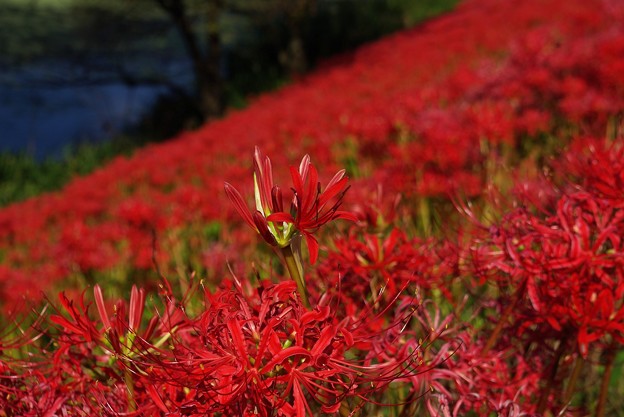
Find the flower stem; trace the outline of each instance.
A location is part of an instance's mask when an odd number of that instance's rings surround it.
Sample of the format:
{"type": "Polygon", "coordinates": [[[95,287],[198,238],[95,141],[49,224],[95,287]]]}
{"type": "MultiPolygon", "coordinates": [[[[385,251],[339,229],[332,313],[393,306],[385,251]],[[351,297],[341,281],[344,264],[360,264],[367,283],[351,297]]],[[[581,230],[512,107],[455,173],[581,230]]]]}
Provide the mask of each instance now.
{"type": "Polygon", "coordinates": [[[425,197],[422,197],[419,201],[419,209],[421,222],[422,230],[425,236],[431,234],[431,209],[429,200],[425,197]]]}
{"type": "Polygon", "coordinates": [[[137,405],[135,401],[135,396],[134,383],[132,377],[132,373],[128,367],[130,365],[126,364],[124,366],[124,381],[126,385],[127,391],[128,411],[133,412],[137,410],[137,405]]]}
{"type": "Polygon", "coordinates": [[[565,340],[560,340],[555,355],[551,364],[550,370],[550,374],[547,381],[547,385],[543,388],[537,407],[537,414],[543,415],[547,407],[550,393],[555,383],[561,359],[565,350],[566,345],[565,340]]]}
{"type": "Polygon", "coordinates": [[[604,417],[605,413],[606,405],[612,370],[616,355],[615,342],[614,340],[607,349],[606,356],[606,361],[605,368],[601,383],[599,398],[597,403],[595,417],[604,417]]]}
{"type": "Polygon", "coordinates": [[[310,308],[307,296],[304,280],[299,268],[297,261],[290,245],[281,249],[285,261],[286,267],[291,277],[295,282],[297,286],[298,291],[303,303],[306,308],[310,308]]]}
{"type": "Polygon", "coordinates": [[[526,285],[526,281],[521,284],[519,289],[517,290],[512,302],[508,304],[502,315],[497,323],[495,328],[490,335],[483,350],[482,354],[486,355],[489,351],[494,346],[498,339],[503,328],[512,312],[516,307],[524,291],[526,285]]]}
{"type": "Polygon", "coordinates": [[[582,356],[578,355],[575,360],[574,368],[570,377],[567,384],[563,398],[564,406],[568,406],[571,400],[575,390],[576,386],[576,382],[580,374],[583,367],[584,362],[582,356]]]}

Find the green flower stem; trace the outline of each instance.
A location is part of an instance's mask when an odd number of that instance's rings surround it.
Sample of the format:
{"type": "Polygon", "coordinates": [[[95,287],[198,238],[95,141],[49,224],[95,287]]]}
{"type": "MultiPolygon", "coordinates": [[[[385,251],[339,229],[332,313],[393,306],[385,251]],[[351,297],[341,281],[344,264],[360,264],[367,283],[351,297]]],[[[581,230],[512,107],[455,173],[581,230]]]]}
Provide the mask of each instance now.
{"type": "Polygon", "coordinates": [[[297,264],[297,261],[290,245],[285,247],[281,248],[282,253],[284,258],[287,269],[291,277],[295,281],[299,293],[303,303],[306,308],[310,308],[307,296],[304,279],[301,273],[297,264]]]}
{"type": "Polygon", "coordinates": [[[131,331],[127,335],[121,339],[122,345],[122,351],[123,375],[127,390],[128,412],[135,412],[137,409],[137,405],[135,399],[135,390],[132,372],[130,369],[130,357],[132,353],[132,347],[136,334],[131,331]]]}
{"type": "Polygon", "coordinates": [[[130,412],[135,412],[137,409],[137,405],[135,399],[135,393],[134,386],[133,377],[132,373],[129,368],[128,369],[129,364],[125,364],[124,375],[124,381],[126,385],[127,390],[128,410],[130,412]]]}

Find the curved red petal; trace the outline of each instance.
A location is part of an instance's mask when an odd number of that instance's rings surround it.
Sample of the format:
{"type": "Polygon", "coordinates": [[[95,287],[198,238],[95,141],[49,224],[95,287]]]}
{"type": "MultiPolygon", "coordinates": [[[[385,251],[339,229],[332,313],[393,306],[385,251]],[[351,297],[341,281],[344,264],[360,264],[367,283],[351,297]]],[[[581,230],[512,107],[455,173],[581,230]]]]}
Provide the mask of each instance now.
{"type": "Polygon", "coordinates": [[[256,229],[260,234],[264,240],[268,243],[273,246],[277,246],[277,242],[273,234],[269,231],[267,220],[261,212],[257,211],[253,215],[253,219],[256,229]]]}
{"type": "Polygon", "coordinates": [[[306,242],[307,244],[310,257],[310,264],[315,264],[318,258],[319,246],[318,242],[317,241],[312,234],[307,233],[305,234],[306,242]]]}
{"type": "Polygon", "coordinates": [[[354,222],[358,222],[358,219],[356,215],[350,212],[344,211],[336,211],[332,217],[332,220],[339,219],[348,220],[354,222]]]}
{"type": "Polygon", "coordinates": [[[282,212],[277,212],[269,215],[266,219],[267,221],[274,222],[278,222],[295,223],[294,219],[290,214],[282,212]]]}
{"type": "Polygon", "coordinates": [[[104,301],[101,288],[98,283],[94,287],[94,296],[99,315],[104,325],[105,330],[108,330],[111,326],[109,318],[106,310],[104,301]]]}
{"type": "Polygon", "coordinates": [[[225,191],[228,197],[233,204],[236,210],[239,214],[251,227],[255,229],[256,227],[253,221],[251,214],[239,192],[229,183],[225,182],[224,185],[225,191]]]}

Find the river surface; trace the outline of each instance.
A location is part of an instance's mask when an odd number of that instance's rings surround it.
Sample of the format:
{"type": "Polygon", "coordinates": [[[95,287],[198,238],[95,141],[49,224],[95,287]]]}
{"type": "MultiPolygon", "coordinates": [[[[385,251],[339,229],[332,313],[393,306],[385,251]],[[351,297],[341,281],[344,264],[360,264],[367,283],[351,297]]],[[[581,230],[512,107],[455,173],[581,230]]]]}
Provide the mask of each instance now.
{"type": "Polygon", "coordinates": [[[82,142],[96,142],[110,138],[137,121],[147,111],[158,95],[166,91],[161,87],[130,87],[120,83],[111,83],[94,86],[36,86],[20,83],[0,83],[0,151],[25,152],[34,156],[39,160],[49,157],[59,157],[67,147],[82,142]]]}

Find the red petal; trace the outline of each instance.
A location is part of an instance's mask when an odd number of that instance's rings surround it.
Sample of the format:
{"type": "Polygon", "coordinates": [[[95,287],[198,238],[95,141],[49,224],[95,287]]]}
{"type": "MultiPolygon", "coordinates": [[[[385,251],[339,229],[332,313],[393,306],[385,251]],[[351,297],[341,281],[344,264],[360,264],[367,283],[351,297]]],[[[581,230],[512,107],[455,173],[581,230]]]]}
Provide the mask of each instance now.
{"type": "Polygon", "coordinates": [[[281,189],[277,186],[273,186],[272,191],[271,189],[272,207],[272,211],[277,212],[282,212],[283,210],[283,199],[281,189]]]}
{"type": "Polygon", "coordinates": [[[293,183],[293,187],[295,191],[295,192],[300,198],[303,193],[304,193],[303,186],[303,182],[304,180],[301,175],[299,171],[297,171],[294,167],[290,167],[291,178],[293,183]]]}
{"type": "Polygon", "coordinates": [[[246,348],[244,336],[242,330],[241,323],[236,319],[230,319],[227,323],[228,329],[232,338],[232,341],[239,354],[239,359],[247,363],[248,359],[247,348],[246,348]]]}
{"type": "Polygon", "coordinates": [[[336,211],[332,217],[332,220],[339,219],[341,219],[351,221],[357,223],[358,219],[356,215],[352,213],[345,211],[336,211]]]}
{"type": "Polygon", "coordinates": [[[129,312],[129,329],[134,332],[140,325],[141,320],[144,309],[145,297],[145,291],[142,289],[137,291],[137,287],[133,285],[131,292],[129,312]]]}
{"type": "Polygon", "coordinates": [[[343,169],[339,171],[338,171],[330,181],[327,185],[327,189],[331,188],[331,187],[339,181],[341,181],[345,176],[346,169],[343,169]]]}
{"type": "Polygon", "coordinates": [[[56,413],[61,407],[65,401],[66,399],[65,397],[61,396],[62,397],[58,397],[46,412],[43,416],[44,417],[52,417],[57,414],[56,413]]]}
{"type": "Polygon", "coordinates": [[[562,329],[561,325],[559,323],[554,317],[550,316],[546,316],[546,321],[557,331],[561,331],[562,329]]]}
{"type": "Polygon", "coordinates": [[[314,237],[314,236],[308,233],[305,234],[306,242],[307,244],[310,257],[310,264],[315,264],[318,258],[318,256],[319,246],[317,241],[314,237]]]}
{"type": "Polygon", "coordinates": [[[162,400],[154,386],[148,385],[146,388],[150,397],[158,408],[162,411],[166,413],[170,411],[166,406],[162,400]]]}
{"type": "Polygon", "coordinates": [[[603,319],[608,319],[614,311],[614,300],[612,292],[607,289],[603,289],[599,294],[597,298],[599,305],[599,310],[603,319]]]}
{"type": "Polygon", "coordinates": [[[49,320],[63,327],[65,331],[71,331],[77,334],[82,334],[86,336],[88,336],[88,334],[82,329],[70,322],[65,318],[59,315],[51,315],[49,320]]]}
{"type": "Polygon", "coordinates": [[[261,203],[263,208],[270,207],[271,203],[271,190],[273,187],[272,168],[270,159],[262,153],[256,145],[254,155],[254,172],[259,189],[261,203]]]}
{"type": "Polygon", "coordinates": [[[296,415],[298,417],[306,417],[306,405],[305,397],[301,388],[299,384],[295,383],[293,387],[294,407],[295,405],[296,415]]]}
{"type": "Polygon", "coordinates": [[[336,330],[334,326],[330,325],[322,330],[317,341],[316,342],[310,352],[313,357],[314,357],[322,353],[329,344],[336,334],[336,330]]]}
{"type": "Polygon", "coordinates": [[[269,215],[266,219],[268,221],[274,222],[278,222],[295,223],[295,221],[291,215],[287,213],[281,212],[277,212],[269,215]]]}
{"type": "Polygon", "coordinates": [[[301,197],[304,202],[302,203],[303,209],[306,213],[309,209],[315,209],[315,211],[319,210],[319,206],[314,207],[316,202],[319,191],[320,186],[318,180],[318,173],[315,167],[310,163],[309,172],[309,179],[304,178],[304,181],[307,181],[308,185],[305,196],[301,197]]]}
{"type": "Polygon", "coordinates": [[[343,335],[347,347],[351,347],[354,343],[354,339],[352,333],[346,330],[347,329],[342,328],[341,330],[341,334],[343,335]]]}
{"type": "Polygon", "coordinates": [[[282,350],[271,359],[264,367],[260,369],[259,373],[264,373],[271,369],[276,365],[280,363],[286,359],[292,356],[299,355],[304,356],[310,358],[310,352],[306,349],[302,347],[298,346],[293,346],[282,350]]]}
{"type": "Polygon", "coordinates": [[[529,299],[535,311],[540,312],[542,309],[542,304],[540,300],[534,279],[528,279],[527,284],[527,291],[529,299]]]}
{"type": "Polygon", "coordinates": [[[321,195],[318,202],[319,210],[331,199],[340,193],[344,188],[348,182],[348,178],[344,178],[333,185],[327,187],[321,195]]]}
{"type": "Polygon", "coordinates": [[[307,153],[302,159],[299,166],[299,173],[301,177],[305,179],[307,177],[310,164],[310,157],[307,153]]]}
{"type": "Polygon", "coordinates": [[[110,322],[105,306],[101,289],[98,283],[94,287],[94,296],[99,314],[102,321],[105,327],[105,331],[112,327],[111,326],[110,322]]]}
{"type": "Polygon", "coordinates": [[[256,229],[260,234],[264,240],[272,246],[276,246],[277,242],[275,238],[268,228],[267,220],[261,212],[257,211],[253,214],[253,219],[256,229]]]}
{"type": "Polygon", "coordinates": [[[403,235],[398,229],[393,229],[388,238],[384,241],[383,245],[384,253],[390,253],[394,248],[396,244],[403,235]]]}
{"type": "Polygon", "coordinates": [[[239,192],[231,185],[226,182],[224,184],[225,192],[239,214],[252,228],[256,229],[251,215],[239,192]]]}

